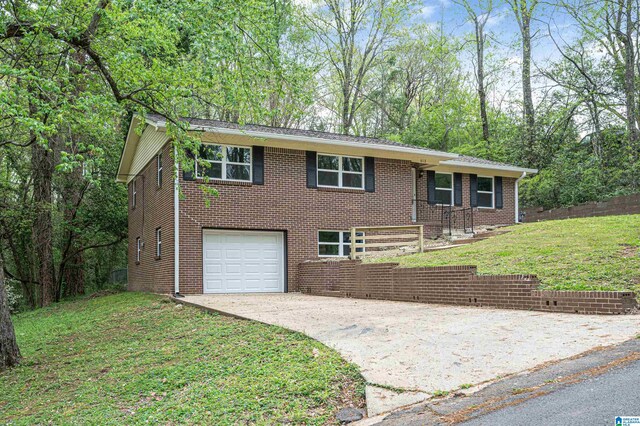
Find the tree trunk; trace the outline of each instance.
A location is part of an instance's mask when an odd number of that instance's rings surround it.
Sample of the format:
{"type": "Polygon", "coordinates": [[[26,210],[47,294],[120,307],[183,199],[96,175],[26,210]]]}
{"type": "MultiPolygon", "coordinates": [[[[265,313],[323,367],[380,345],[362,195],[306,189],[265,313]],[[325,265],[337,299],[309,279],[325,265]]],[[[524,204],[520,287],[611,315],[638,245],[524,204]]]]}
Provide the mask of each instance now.
{"type": "Polygon", "coordinates": [[[477,60],[477,77],[478,91],[480,106],[480,114],[482,126],[482,136],[484,141],[488,142],[490,137],[487,110],[487,105],[484,78],[484,45],[485,41],[484,32],[484,23],[487,21],[479,21],[484,18],[475,17],[475,21],[477,60]]]}
{"type": "Polygon", "coordinates": [[[526,6],[522,8],[522,13],[521,17],[522,21],[522,58],[523,62],[522,67],[523,104],[525,131],[525,139],[527,159],[530,163],[533,161],[533,152],[535,141],[535,120],[532,96],[531,73],[531,36],[530,31],[531,13],[526,6]]]}
{"type": "Polygon", "coordinates": [[[0,372],[18,364],[21,357],[18,345],[16,339],[13,325],[10,316],[4,279],[4,275],[2,262],[0,260],[0,372]]]}
{"type": "MultiPolygon", "coordinates": [[[[78,240],[77,229],[77,214],[84,197],[87,186],[84,179],[82,167],[77,166],[69,173],[64,175],[65,181],[61,189],[64,223],[64,244],[61,249],[62,257],[58,270],[57,284],[58,292],[63,292],[64,297],[73,297],[84,294],[84,274],[83,265],[84,257],[78,240]]],[[[73,153],[77,153],[77,144],[74,142],[80,139],[81,135],[72,135],[69,148],[73,153]]]]}
{"type": "MultiPolygon", "coordinates": [[[[65,292],[65,297],[73,297],[84,294],[84,272],[83,265],[84,259],[82,253],[75,254],[65,266],[64,272],[65,292]]],[[[71,250],[76,250],[75,244],[71,250]]]]}
{"type": "Polygon", "coordinates": [[[624,46],[624,56],[625,68],[624,81],[625,103],[627,122],[627,128],[629,136],[629,147],[633,155],[634,162],[638,160],[640,146],[638,144],[640,140],[640,131],[638,128],[638,117],[636,101],[636,89],[635,60],[636,54],[634,42],[634,31],[635,27],[633,17],[633,0],[626,0],[626,33],[623,38],[624,46]]]}
{"type": "Polygon", "coordinates": [[[58,292],[55,277],[53,249],[53,227],[51,210],[52,202],[52,182],[54,166],[53,150],[34,142],[32,149],[33,194],[36,213],[33,228],[33,243],[38,263],[38,281],[41,289],[40,300],[40,306],[48,306],[56,300],[58,292]]]}

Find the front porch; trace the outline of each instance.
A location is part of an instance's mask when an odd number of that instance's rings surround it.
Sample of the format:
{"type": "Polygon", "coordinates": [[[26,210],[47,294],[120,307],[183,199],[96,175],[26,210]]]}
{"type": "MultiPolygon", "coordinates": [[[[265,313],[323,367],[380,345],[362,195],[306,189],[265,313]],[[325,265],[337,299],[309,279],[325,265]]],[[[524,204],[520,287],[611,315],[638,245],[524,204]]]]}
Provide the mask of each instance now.
{"type": "Polygon", "coordinates": [[[435,204],[430,204],[428,200],[417,199],[413,199],[412,204],[412,221],[417,224],[421,224],[435,230],[440,234],[435,236],[450,236],[469,234],[474,234],[474,208],[470,207],[458,207],[449,205],[435,204]]]}

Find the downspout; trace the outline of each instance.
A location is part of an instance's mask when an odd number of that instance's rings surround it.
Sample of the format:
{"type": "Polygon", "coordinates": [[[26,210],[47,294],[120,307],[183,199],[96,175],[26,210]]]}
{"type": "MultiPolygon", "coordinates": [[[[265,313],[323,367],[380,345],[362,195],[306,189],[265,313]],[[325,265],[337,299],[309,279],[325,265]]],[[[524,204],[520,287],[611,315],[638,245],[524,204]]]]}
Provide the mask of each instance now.
{"type": "Polygon", "coordinates": [[[519,223],[519,183],[527,174],[527,172],[523,172],[521,176],[516,180],[515,185],[515,224],[519,223]]]}
{"type": "Polygon", "coordinates": [[[179,244],[180,240],[179,235],[179,164],[177,161],[177,147],[174,146],[174,223],[174,297],[184,297],[180,294],[179,281],[179,244]]]}

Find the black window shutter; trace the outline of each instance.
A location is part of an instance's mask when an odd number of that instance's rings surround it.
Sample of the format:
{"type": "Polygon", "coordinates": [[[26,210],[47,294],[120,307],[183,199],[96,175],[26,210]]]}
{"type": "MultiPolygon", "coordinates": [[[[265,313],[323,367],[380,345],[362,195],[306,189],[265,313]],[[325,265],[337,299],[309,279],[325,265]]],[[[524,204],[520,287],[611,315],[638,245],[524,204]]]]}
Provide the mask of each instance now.
{"type": "Polygon", "coordinates": [[[476,207],[478,206],[477,195],[477,175],[473,174],[469,174],[470,180],[470,206],[472,207],[476,207]]]}
{"type": "Polygon", "coordinates": [[[365,180],[364,184],[365,188],[365,191],[370,192],[375,192],[375,161],[374,157],[365,157],[365,180]]]}
{"type": "Polygon", "coordinates": [[[454,176],[453,190],[454,188],[454,205],[457,206],[462,206],[462,174],[460,173],[454,173],[453,178],[454,176]]]}
{"type": "Polygon", "coordinates": [[[264,184],[264,146],[253,146],[252,153],[252,160],[253,184],[260,185],[264,184]]]}
{"type": "Polygon", "coordinates": [[[503,186],[502,177],[500,176],[496,176],[494,180],[495,186],[495,206],[498,210],[503,208],[503,186]]]}
{"type": "Polygon", "coordinates": [[[187,181],[191,181],[195,180],[194,175],[195,177],[195,166],[196,168],[195,161],[195,157],[192,153],[191,151],[187,150],[186,155],[189,159],[193,160],[192,169],[193,170],[187,171],[183,169],[183,180],[187,181]]]}
{"type": "Polygon", "coordinates": [[[306,151],[306,158],[307,180],[307,188],[317,188],[317,153],[314,151],[306,151]]]}
{"type": "Polygon", "coordinates": [[[433,205],[437,204],[436,195],[436,188],[435,175],[435,171],[430,170],[426,172],[427,174],[427,192],[428,204],[433,205]]]}

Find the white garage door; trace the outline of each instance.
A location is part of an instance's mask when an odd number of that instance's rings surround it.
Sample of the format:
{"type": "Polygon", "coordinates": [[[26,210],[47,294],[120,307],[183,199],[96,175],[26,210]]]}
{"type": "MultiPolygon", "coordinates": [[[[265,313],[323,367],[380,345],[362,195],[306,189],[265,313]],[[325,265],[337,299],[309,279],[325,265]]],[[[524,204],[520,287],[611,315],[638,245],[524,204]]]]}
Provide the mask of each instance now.
{"type": "Polygon", "coordinates": [[[205,230],[203,234],[203,293],[237,293],[284,292],[284,241],[283,232],[242,231],[215,230],[205,230]]]}

